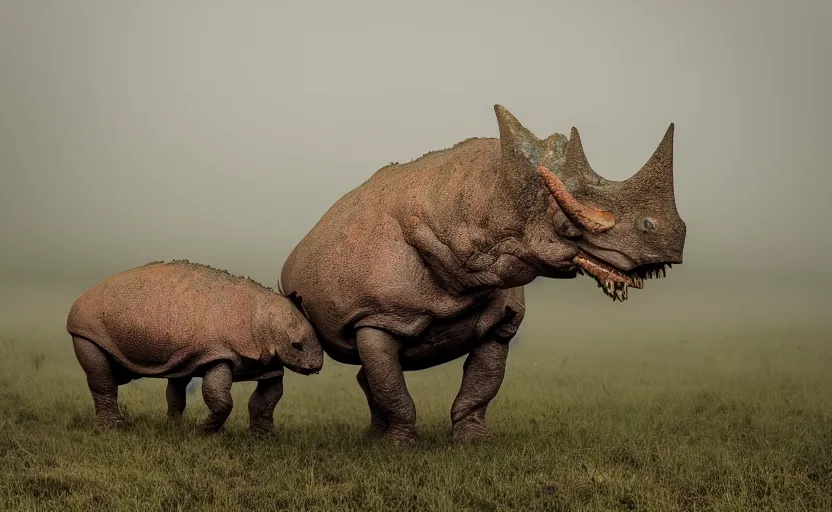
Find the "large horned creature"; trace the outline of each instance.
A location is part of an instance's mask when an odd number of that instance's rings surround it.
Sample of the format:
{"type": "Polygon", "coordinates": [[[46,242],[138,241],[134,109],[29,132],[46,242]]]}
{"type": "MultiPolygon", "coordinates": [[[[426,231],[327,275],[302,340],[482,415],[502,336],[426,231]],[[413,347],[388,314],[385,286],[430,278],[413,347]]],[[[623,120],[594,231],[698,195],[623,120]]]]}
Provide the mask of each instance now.
{"type": "Polygon", "coordinates": [[[281,284],[285,292],[294,294],[317,332],[326,353],[336,361],[362,366],[356,376],[370,407],[372,431],[396,443],[416,440],[416,411],[402,372],[436,366],[467,354],[461,387],[450,411],[455,441],[473,441],[487,437],[486,408],[499,391],[504,375],[509,345],[525,314],[523,287],[539,276],[566,280],[585,273],[594,278],[605,294],[620,302],[628,299],[628,288],[642,289],[646,277],[664,277],[665,267],[682,262],[686,228],[676,209],[673,182],[673,124],[643,168],[625,181],[609,181],[596,174],[587,161],[577,129],[572,128],[570,139],[559,133],[540,141],[506,109],[496,105],[499,139],[473,138],[405,164],[390,164],[338,200],[293,250],[282,269],[281,284]]]}

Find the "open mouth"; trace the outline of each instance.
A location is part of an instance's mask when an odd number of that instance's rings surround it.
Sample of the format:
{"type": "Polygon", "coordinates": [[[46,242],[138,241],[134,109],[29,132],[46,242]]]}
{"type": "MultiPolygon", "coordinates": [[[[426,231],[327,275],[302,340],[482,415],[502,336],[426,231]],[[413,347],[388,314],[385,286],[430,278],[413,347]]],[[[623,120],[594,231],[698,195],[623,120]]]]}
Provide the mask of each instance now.
{"type": "Polygon", "coordinates": [[[666,269],[673,266],[668,263],[658,263],[642,265],[625,272],[618,269],[609,264],[583,251],[572,260],[578,267],[578,273],[592,277],[605,294],[615,301],[624,301],[628,299],[628,287],[639,289],[643,288],[645,279],[662,278],[666,277],[666,269]]]}
{"type": "MultiPolygon", "coordinates": [[[[661,278],[666,277],[666,267],[671,267],[670,262],[658,262],[640,265],[630,257],[618,251],[602,248],[584,240],[580,240],[576,243],[581,252],[571,260],[578,268],[578,274],[587,274],[594,278],[604,293],[615,301],[627,301],[629,287],[640,289],[644,286],[644,279],[661,278]]],[[[542,164],[538,163],[537,172],[543,183],[549,191],[560,209],[570,222],[587,233],[599,235],[613,228],[617,224],[613,212],[597,208],[579,201],[573,196],[558,176],[542,164]]],[[[581,145],[577,130],[573,126],[572,135],[565,157],[566,161],[560,174],[580,175],[590,169],[581,145]]],[[[672,136],[673,124],[662,141],[662,145],[672,144],[672,136]]],[[[650,163],[659,154],[657,150],[646,169],[660,168],[659,163],[650,163]]],[[[682,263],[680,255],[677,263],[682,263]]]]}
{"type": "Polygon", "coordinates": [[[285,366],[292,371],[301,375],[312,375],[320,373],[320,369],[315,370],[304,367],[296,366],[289,365],[284,363],[285,366]]]}

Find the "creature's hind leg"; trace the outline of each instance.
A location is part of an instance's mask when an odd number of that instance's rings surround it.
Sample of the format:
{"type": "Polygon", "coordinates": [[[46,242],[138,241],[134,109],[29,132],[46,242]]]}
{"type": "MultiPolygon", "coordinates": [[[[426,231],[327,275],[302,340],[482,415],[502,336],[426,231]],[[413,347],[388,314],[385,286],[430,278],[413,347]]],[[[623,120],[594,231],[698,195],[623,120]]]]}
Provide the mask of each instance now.
{"type": "Polygon", "coordinates": [[[203,377],[202,392],[204,401],[210,411],[202,426],[203,432],[214,433],[220,430],[233,409],[233,401],[231,393],[231,388],[233,380],[232,373],[229,365],[224,362],[220,362],[208,369],[203,377]]]}
{"type": "Polygon", "coordinates": [[[377,436],[381,436],[385,431],[389,424],[388,419],[376,402],[368,382],[365,370],[362,366],[356,376],[356,378],[366,397],[370,411],[371,417],[371,431],[377,436]]]}
{"type": "Polygon", "coordinates": [[[415,431],[416,411],[414,403],[408,391],[399,358],[400,342],[392,335],[384,331],[372,328],[361,328],[357,334],[357,347],[369,386],[376,404],[390,422],[381,437],[396,444],[415,442],[417,436],[415,431]]]}
{"type": "Polygon", "coordinates": [[[250,419],[250,432],[256,435],[263,435],[272,432],[274,427],[273,413],[276,406],[283,394],[283,375],[258,381],[255,389],[251,395],[248,404],[250,419]]]}
{"type": "Polygon", "coordinates": [[[166,397],[168,405],[167,417],[171,420],[180,420],[186,407],[186,389],[191,380],[191,377],[169,378],[166,391],[166,397]]]}
{"type": "Polygon", "coordinates": [[[121,379],[117,379],[113,366],[107,354],[94,343],[82,337],[73,336],[73,344],[76,357],[86,375],[88,385],[93,399],[95,410],[95,428],[108,428],[115,427],[124,420],[118,408],[118,386],[121,379]]]}

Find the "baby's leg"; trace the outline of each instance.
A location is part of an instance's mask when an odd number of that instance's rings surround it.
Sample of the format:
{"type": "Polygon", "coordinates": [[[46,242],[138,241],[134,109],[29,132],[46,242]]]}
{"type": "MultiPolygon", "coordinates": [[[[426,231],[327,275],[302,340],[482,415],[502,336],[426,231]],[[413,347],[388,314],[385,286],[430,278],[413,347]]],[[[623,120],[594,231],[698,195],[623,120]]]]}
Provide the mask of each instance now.
{"type": "Polygon", "coordinates": [[[274,422],[273,419],[273,412],[278,402],[283,394],[283,375],[268,379],[261,380],[257,382],[257,386],[251,396],[248,404],[250,416],[250,431],[256,435],[262,435],[273,431],[274,422]]]}
{"type": "Polygon", "coordinates": [[[207,370],[203,378],[202,389],[203,398],[210,412],[201,428],[206,432],[213,433],[219,431],[232,411],[233,403],[231,388],[233,379],[230,367],[226,362],[219,362],[207,370]]]}
{"type": "Polygon", "coordinates": [[[76,357],[86,375],[89,388],[93,399],[95,410],[95,427],[98,429],[115,427],[122,422],[123,418],[118,408],[118,381],[108,355],[94,343],[87,339],[77,336],[73,336],[73,344],[76,357]]]}
{"type": "Polygon", "coordinates": [[[191,377],[169,378],[168,381],[166,395],[168,406],[167,414],[169,419],[174,420],[180,419],[186,407],[186,389],[191,380],[191,377]]]}

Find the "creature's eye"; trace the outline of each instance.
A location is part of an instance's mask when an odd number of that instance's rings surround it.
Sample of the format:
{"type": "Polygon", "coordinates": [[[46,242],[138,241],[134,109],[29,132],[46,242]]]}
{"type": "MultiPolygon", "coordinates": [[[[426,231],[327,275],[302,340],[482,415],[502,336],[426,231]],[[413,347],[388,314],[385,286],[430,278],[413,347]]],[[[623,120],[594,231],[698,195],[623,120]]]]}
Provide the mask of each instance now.
{"type": "Polygon", "coordinates": [[[292,347],[297,350],[302,351],[303,349],[303,343],[300,341],[292,341],[291,344],[292,347]]]}
{"type": "Polygon", "coordinates": [[[647,232],[652,231],[656,229],[655,224],[653,220],[649,218],[643,218],[640,224],[640,229],[647,232]]]}

